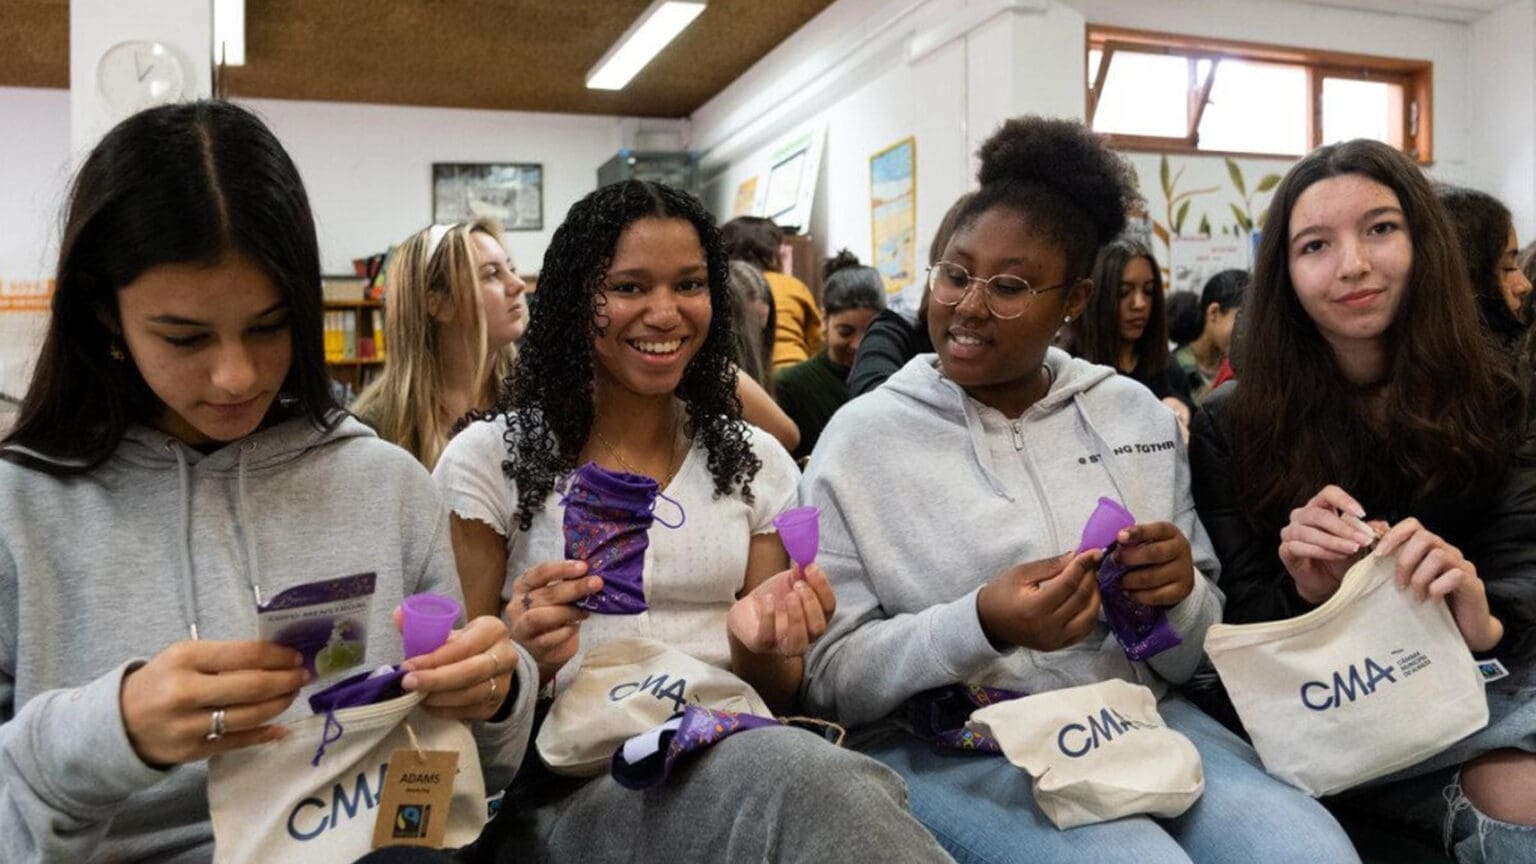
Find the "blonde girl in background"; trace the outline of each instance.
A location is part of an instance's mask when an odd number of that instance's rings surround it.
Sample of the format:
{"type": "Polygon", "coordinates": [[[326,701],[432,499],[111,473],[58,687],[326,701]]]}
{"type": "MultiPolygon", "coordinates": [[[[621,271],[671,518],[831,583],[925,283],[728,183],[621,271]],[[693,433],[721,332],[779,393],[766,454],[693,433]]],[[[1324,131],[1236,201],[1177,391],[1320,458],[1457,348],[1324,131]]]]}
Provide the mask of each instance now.
{"type": "Polygon", "coordinates": [[[430,470],[434,467],[457,422],[472,410],[484,410],[494,403],[498,384],[508,375],[517,355],[515,344],[525,332],[529,316],[524,284],[506,253],[499,224],[484,218],[451,225],[434,225],[415,233],[395,249],[386,274],[385,329],[386,361],[383,372],[356,400],[351,410],[383,438],[406,449],[430,470]]]}

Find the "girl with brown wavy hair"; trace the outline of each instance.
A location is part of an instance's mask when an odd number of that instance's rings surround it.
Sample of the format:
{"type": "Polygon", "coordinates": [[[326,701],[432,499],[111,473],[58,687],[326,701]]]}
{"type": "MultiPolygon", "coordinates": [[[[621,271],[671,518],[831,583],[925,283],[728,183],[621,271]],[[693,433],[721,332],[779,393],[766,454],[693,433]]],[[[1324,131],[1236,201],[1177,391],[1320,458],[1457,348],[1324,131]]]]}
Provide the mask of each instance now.
{"type": "Polygon", "coordinates": [[[1398,584],[1422,602],[1446,602],[1471,650],[1499,654],[1513,674],[1489,689],[1491,726],[1409,771],[1414,777],[1377,786],[1350,802],[1454,836],[1462,860],[1532,860],[1536,806],[1536,706],[1531,699],[1531,624],[1536,622],[1536,473],[1536,450],[1515,448],[1523,440],[1519,392],[1483,331],[1454,234],[1427,180],[1407,157],[1380,142],[1356,140],[1319,149],[1293,166],[1273,196],[1241,325],[1242,384],[1212,398],[1195,422],[1191,457],[1197,506],[1221,559],[1227,621],[1250,622],[1297,616],[1333,595],[1347,570],[1375,541],[1375,553],[1397,556],[1398,584]],[[1370,520],[1370,531],[1344,517],[1370,520]]]}

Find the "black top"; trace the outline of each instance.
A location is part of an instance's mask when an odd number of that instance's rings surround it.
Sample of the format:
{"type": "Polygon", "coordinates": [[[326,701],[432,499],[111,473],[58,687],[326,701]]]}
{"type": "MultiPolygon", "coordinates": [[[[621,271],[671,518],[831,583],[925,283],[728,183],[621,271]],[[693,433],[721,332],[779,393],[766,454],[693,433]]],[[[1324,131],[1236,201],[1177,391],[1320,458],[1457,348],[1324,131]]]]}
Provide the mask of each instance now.
{"type": "Polygon", "coordinates": [[[835,412],[850,398],[847,380],[849,370],[830,361],[824,348],[809,359],[778,371],[774,376],[775,400],[797,425],[800,433],[800,440],[792,455],[797,460],[810,455],[821,433],[835,412]]]}
{"type": "Polygon", "coordinates": [[[934,352],[926,327],[916,326],[894,310],[886,309],[879,312],[872,320],[864,336],[847,379],[849,398],[853,398],[875,389],[916,355],[934,352]]]}

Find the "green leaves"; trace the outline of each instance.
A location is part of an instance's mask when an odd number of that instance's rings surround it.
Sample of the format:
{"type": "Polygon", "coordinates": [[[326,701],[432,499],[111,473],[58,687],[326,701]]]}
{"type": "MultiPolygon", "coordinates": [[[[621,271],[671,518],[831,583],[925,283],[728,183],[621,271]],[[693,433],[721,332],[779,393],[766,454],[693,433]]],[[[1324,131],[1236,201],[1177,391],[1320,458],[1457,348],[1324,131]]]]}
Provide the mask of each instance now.
{"type": "Polygon", "coordinates": [[[1282,179],[1281,175],[1275,173],[1271,173],[1264,176],[1259,182],[1255,188],[1255,192],[1260,193],[1267,192],[1274,188],[1282,179]]]}
{"type": "Polygon", "coordinates": [[[1235,218],[1238,227],[1244,232],[1251,232],[1253,225],[1252,221],[1249,217],[1237,204],[1229,202],[1229,206],[1235,218]]]}
{"type": "Polygon", "coordinates": [[[1238,192],[1240,196],[1247,198],[1248,196],[1244,179],[1241,169],[1235,161],[1229,157],[1224,157],[1224,159],[1229,176],[1238,192]]]}
{"type": "Polygon", "coordinates": [[[1174,222],[1174,234],[1183,234],[1183,227],[1185,222],[1192,202],[1187,198],[1179,207],[1174,222]]]}

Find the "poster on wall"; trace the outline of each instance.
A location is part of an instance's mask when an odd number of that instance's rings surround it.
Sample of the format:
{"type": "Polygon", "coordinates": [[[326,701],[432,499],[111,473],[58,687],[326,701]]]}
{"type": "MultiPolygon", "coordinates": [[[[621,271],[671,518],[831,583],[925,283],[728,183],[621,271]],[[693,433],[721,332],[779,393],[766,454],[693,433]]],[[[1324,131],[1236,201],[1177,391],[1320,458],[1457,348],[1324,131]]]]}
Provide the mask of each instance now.
{"type": "MultiPolygon", "coordinates": [[[[910,136],[870,157],[871,214],[873,265],[882,275],[888,295],[899,295],[916,282],[916,233],[915,138],[910,136]]],[[[909,304],[898,302],[898,298],[892,298],[892,305],[899,309],[909,304]]]]}
{"type": "Polygon", "coordinates": [[[433,223],[449,224],[487,217],[498,220],[506,231],[539,231],[543,229],[542,212],[542,165],[518,163],[434,163],[432,167],[433,223]]]}
{"type": "Polygon", "coordinates": [[[770,150],[766,170],[767,177],[761,203],[755,214],[772,219],[783,228],[794,228],[803,233],[808,230],[825,137],[825,127],[818,127],[811,130],[800,132],[783,140],[770,150]]]}
{"type": "Polygon", "coordinates": [[[1249,269],[1252,244],[1248,236],[1184,237],[1176,235],[1170,238],[1169,291],[1191,291],[1198,294],[1211,276],[1225,269],[1249,269]]]}
{"type": "Polygon", "coordinates": [[[738,185],[736,192],[731,213],[732,218],[743,216],[755,215],[755,205],[759,176],[754,175],[738,185]]]}
{"type": "Polygon", "coordinates": [[[54,285],[53,279],[20,280],[7,281],[0,278],[0,313],[11,313],[46,312],[50,311],[54,285]]]}

